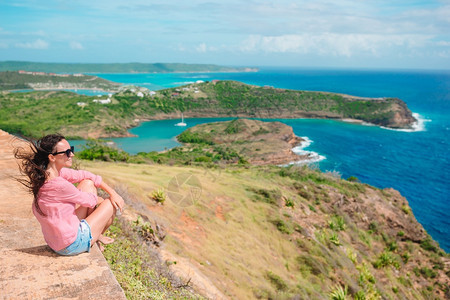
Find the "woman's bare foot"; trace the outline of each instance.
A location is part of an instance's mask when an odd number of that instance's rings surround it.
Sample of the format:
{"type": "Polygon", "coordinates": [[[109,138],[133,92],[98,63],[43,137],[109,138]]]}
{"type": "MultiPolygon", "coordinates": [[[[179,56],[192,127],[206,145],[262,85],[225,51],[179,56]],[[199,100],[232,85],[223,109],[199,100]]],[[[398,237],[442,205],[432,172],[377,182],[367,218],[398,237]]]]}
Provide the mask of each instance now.
{"type": "Polygon", "coordinates": [[[98,239],[98,241],[105,245],[110,244],[114,242],[114,239],[103,235],[100,235],[98,239]]]}
{"type": "Polygon", "coordinates": [[[103,252],[105,250],[102,244],[98,241],[96,243],[98,246],[100,251],[103,252]]]}

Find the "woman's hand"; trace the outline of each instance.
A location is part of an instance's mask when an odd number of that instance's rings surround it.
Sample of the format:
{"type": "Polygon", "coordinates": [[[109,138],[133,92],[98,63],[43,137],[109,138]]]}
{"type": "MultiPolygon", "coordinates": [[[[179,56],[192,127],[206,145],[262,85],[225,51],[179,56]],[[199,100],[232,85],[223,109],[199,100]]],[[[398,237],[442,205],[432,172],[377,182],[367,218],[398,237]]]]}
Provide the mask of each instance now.
{"type": "Polygon", "coordinates": [[[110,194],[110,200],[112,204],[115,208],[120,210],[120,212],[123,212],[124,205],[124,201],[122,197],[118,194],[115,192],[110,194]]]}
{"type": "Polygon", "coordinates": [[[120,212],[123,212],[124,205],[124,201],[122,197],[111,187],[103,181],[102,182],[99,187],[109,194],[110,196],[109,200],[110,200],[112,204],[115,208],[116,210],[120,210],[120,212]]]}

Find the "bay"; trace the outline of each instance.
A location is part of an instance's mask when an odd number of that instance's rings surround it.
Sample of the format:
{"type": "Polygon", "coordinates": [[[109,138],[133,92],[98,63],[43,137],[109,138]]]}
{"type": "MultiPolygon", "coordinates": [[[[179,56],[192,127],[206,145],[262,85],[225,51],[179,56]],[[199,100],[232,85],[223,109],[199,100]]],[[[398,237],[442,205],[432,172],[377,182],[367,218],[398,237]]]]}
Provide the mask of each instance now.
{"type": "MultiPolygon", "coordinates": [[[[312,142],[305,150],[316,153],[324,158],[315,164],[323,171],[338,171],[344,179],[354,175],[364,182],[380,188],[391,187],[401,192],[408,200],[417,219],[434,239],[438,241],[443,249],[450,252],[450,207],[449,203],[450,187],[450,162],[449,158],[450,138],[450,71],[392,70],[339,70],[284,68],[262,68],[259,72],[239,73],[181,73],[159,74],[94,74],[100,77],[117,82],[142,86],[155,90],[192,83],[198,80],[208,81],[215,80],[235,80],[261,86],[267,85],[282,88],[301,90],[324,91],[348,94],[364,97],[397,97],[405,101],[410,109],[419,116],[422,122],[416,131],[399,131],[329,120],[313,120],[309,119],[279,120],[293,127],[295,135],[309,138],[312,142]]],[[[128,152],[135,153],[142,151],[161,151],[178,145],[174,137],[187,128],[172,126],[180,120],[148,121],[129,131],[140,137],[113,139],[118,145],[128,152]]],[[[185,119],[189,126],[222,119],[185,119]]]]}

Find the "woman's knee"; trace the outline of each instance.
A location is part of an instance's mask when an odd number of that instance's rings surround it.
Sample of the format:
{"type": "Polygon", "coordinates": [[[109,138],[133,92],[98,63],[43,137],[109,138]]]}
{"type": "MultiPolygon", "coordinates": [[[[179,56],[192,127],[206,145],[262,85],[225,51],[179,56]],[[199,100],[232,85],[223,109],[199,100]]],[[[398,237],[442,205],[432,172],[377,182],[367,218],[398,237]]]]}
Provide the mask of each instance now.
{"type": "Polygon", "coordinates": [[[97,189],[93,181],[89,179],[84,179],[78,184],[77,188],[82,191],[97,194],[97,189]]]}

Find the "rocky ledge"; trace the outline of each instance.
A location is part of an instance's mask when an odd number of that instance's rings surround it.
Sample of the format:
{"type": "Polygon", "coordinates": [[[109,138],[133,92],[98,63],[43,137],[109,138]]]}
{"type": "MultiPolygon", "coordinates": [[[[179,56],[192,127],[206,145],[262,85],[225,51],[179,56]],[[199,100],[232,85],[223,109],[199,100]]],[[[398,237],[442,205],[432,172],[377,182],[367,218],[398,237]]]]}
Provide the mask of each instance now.
{"type": "Polygon", "coordinates": [[[0,238],[1,242],[0,249],[0,299],[126,299],[123,291],[110,269],[104,257],[96,245],[92,247],[91,252],[71,257],[58,256],[45,244],[39,224],[31,212],[32,198],[13,177],[19,175],[17,165],[13,155],[13,149],[18,146],[23,146],[21,141],[5,132],[0,130],[0,238]]]}

